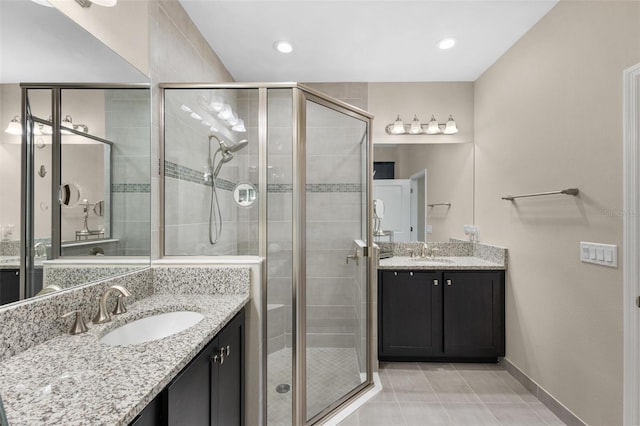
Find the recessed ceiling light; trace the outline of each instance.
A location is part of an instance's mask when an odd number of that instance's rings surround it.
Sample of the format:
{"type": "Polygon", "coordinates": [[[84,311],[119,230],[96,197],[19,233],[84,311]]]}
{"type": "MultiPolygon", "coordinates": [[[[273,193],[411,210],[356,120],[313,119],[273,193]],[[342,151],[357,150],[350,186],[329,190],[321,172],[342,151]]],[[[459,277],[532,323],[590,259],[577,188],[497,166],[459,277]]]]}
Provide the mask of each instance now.
{"type": "Polygon", "coordinates": [[[456,44],[456,40],[453,38],[446,38],[442,40],[438,43],[438,47],[442,50],[446,50],[451,48],[456,44]]]}
{"type": "Polygon", "coordinates": [[[292,52],[293,51],[293,47],[290,42],[284,41],[277,41],[274,45],[274,47],[278,52],[287,54],[292,52]]]}

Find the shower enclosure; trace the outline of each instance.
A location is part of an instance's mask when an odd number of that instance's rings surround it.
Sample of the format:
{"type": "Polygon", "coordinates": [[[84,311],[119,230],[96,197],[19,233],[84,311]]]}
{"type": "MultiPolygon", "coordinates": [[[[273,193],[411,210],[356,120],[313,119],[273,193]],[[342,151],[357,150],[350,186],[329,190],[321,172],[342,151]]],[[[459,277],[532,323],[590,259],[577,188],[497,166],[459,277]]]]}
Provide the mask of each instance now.
{"type": "Polygon", "coordinates": [[[336,409],[372,384],[370,300],[371,260],[371,168],[372,148],[370,134],[371,116],[365,112],[299,84],[266,84],[167,85],[161,85],[163,98],[163,187],[164,213],[162,223],[164,256],[225,255],[255,255],[265,258],[266,274],[261,284],[267,323],[263,338],[266,375],[263,379],[266,404],[266,424],[271,425],[315,424],[334,413],[336,409]]]}

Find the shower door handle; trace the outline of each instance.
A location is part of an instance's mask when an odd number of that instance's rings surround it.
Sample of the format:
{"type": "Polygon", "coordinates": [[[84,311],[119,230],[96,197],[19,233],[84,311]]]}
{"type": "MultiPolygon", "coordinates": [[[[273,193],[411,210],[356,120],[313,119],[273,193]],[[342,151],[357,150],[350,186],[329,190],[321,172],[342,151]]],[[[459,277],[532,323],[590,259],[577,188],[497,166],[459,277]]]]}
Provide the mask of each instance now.
{"type": "Polygon", "coordinates": [[[355,249],[354,254],[348,255],[346,257],[346,264],[349,264],[349,260],[355,260],[356,265],[359,265],[359,256],[360,258],[359,250],[357,249],[355,249]]]}

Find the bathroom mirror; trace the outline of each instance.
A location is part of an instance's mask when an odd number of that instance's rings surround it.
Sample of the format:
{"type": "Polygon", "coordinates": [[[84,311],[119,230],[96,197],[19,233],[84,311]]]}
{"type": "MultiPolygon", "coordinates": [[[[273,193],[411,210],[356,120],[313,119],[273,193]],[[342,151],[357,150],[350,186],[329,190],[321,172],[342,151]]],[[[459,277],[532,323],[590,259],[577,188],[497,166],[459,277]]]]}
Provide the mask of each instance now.
{"type": "Polygon", "coordinates": [[[234,199],[237,204],[242,207],[248,207],[253,205],[257,198],[257,190],[255,186],[251,184],[247,183],[240,183],[235,186],[233,192],[234,199]]]}
{"type": "MultiPolygon", "coordinates": [[[[473,143],[462,143],[440,144],[430,144],[374,145],[374,162],[394,162],[394,180],[406,181],[406,189],[395,203],[385,203],[385,217],[392,215],[400,209],[404,209],[401,214],[407,216],[406,222],[411,223],[411,191],[413,183],[413,194],[425,194],[424,201],[420,200],[421,208],[415,209],[417,215],[426,217],[423,233],[417,232],[413,240],[422,241],[446,242],[451,238],[466,239],[463,229],[464,224],[474,224],[474,199],[473,195],[474,177],[474,161],[475,149],[473,143]],[[420,178],[411,180],[425,171],[425,188],[420,188],[420,178]]],[[[409,231],[404,237],[400,234],[395,235],[395,242],[412,240],[409,231]]],[[[383,182],[374,176],[374,189],[377,182],[383,182]]]]}
{"type": "Polygon", "coordinates": [[[150,101],[149,78],[57,9],[43,6],[28,0],[0,1],[0,167],[0,229],[14,229],[0,243],[0,285],[11,290],[0,292],[0,305],[34,296],[44,285],[65,288],[124,273],[134,268],[148,267],[150,251],[150,101]],[[29,175],[34,193],[26,215],[33,220],[32,241],[27,269],[21,269],[21,230],[24,226],[20,183],[24,173],[21,167],[22,137],[4,131],[12,117],[21,115],[22,83],[30,86],[30,82],[45,83],[40,87],[27,88],[30,111],[33,117],[32,149],[34,169],[29,175]],[[60,84],[60,118],[72,117],[71,124],[65,124],[60,140],[60,170],[54,168],[52,108],[55,99],[47,83],[60,84]],[[54,230],[51,225],[55,210],[60,210],[60,229],[54,230]],[[58,202],[58,186],[52,186],[56,175],[64,185],[59,188],[62,204],[58,202]],[[86,215],[87,230],[96,232],[82,233],[86,215]],[[94,273],[88,273],[86,265],[90,265],[94,273]],[[80,232],[81,240],[76,240],[76,232],[80,232]],[[32,285],[26,285],[27,274],[32,285]]]}

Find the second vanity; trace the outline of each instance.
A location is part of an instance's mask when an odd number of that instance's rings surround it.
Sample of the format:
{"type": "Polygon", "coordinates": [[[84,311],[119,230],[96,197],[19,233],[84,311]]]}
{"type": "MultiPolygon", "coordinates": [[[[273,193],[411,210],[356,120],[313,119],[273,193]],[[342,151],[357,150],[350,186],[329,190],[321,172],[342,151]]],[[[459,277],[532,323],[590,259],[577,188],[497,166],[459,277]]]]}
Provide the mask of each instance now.
{"type": "Polygon", "coordinates": [[[398,243],[393,246],[394,258],[380,259],[378,267],[378,355],[380,361],[475,361],[494,362],[505,354],[505,287],[506,249],[470,243],[445,243],[431,244],[425,249],[421,243],[398,243]]]}
{"type": "MultiPolygon", "coordinates": [[[[157,424],[157,415],[187,412],[193,416],[203,413],[209,418],[220,405],[226,411],[221,415],[240,419],[241,415],[241,377],[244,324],[244,306],[249,300],[249,270],[245,268],[153,268],[109,280],[97,288],[74,290],[78,292],[72,300],[69,292],[48,296],[39,300],[38,309],[15,309],[11,316],[6,310],[0,313],[0,319],[6,327],[0,340],[0,391],[10,425],[70,424],[97,425],[157,424]],[[89,324],[88,332],[76,335],[58,333],[56,337],[28,336],[28,328],[12,321],[46,321],[44,317],[52,315],[58,319],[58,310],[78,309],[94,301],[96,292],[100,293],[113,284],[125,286],[132,294],[128,306],[128,311],[103,324],[89,324]],[[138,344],[111,346],[99,340],[111,331],[135,320],[163,313],[189,311],[202,314],[203,318],[190,328],[167,337],[138,344]],[[201,405],[215,400],[202,389],[209,391],[217,382],[225,389],[217,393],[225,398],[205,407],[201,405]],[[29,339],[47,339],[28,348],[20,348],[29,339]],[[176,398],[185,394],[200,395],[198,402],[176,398]],[[203,368],[211,368],[209,375],[203,375],[203,368]],[[220,368],[210,367],[217,362],[220,368]],[[8,331],[14,326],[15,333],[8,331]]],[[[56,328],[67,330],[72,321],[58,321],[56,328]]],[[[92,305],[83,315],[87,320],[95,309],[92,305]]]]}

